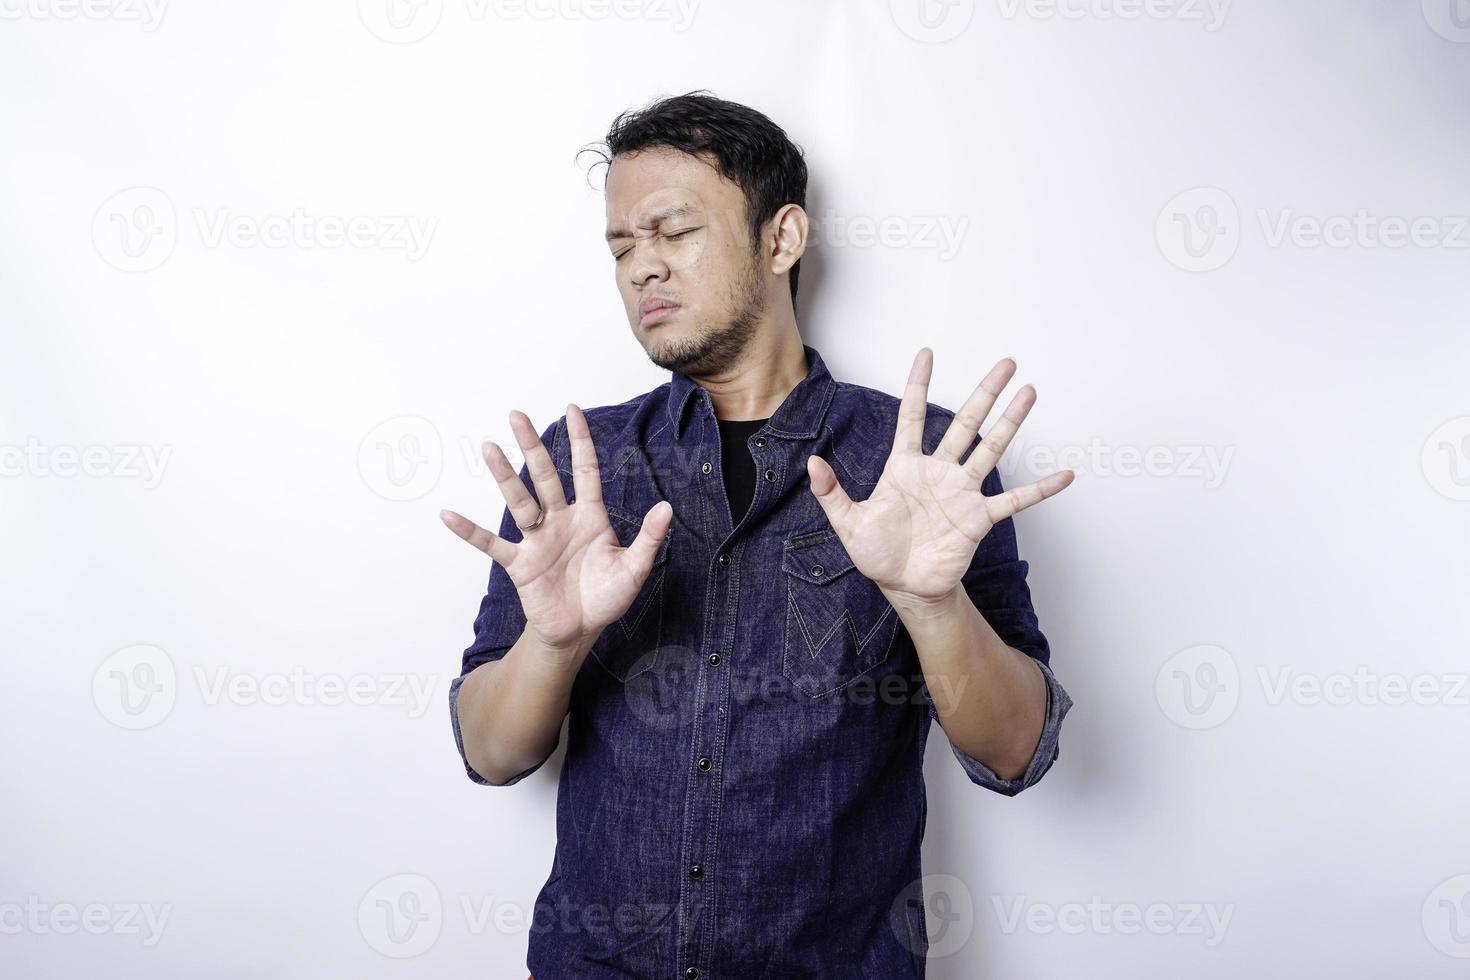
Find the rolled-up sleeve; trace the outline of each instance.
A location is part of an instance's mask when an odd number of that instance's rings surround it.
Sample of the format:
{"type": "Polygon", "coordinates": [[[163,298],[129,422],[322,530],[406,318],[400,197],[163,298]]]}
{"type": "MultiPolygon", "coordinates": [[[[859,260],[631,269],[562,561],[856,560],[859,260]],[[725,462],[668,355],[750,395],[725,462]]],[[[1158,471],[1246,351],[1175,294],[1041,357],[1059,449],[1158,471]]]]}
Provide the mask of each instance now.
{"type": "MultiPolygon", "coordinates": [[[[1073,702],[1050,668],[1050,648],[1033,609],[1026,578],[1028,563],[1019,558],[1013,521],[1009,517],[993,526],[976,550],[972,564],[962,578],[962,585],[979,611],[1005,643],[1031,657],[1037,663],[1046,682],[1047,705],[1042,733],[1025,772],[1015,779],[1002,779],[989,766],[962,751],[950,741],[951,749],[971,782],[1011,797],[1040,780],[1059,757],[1059,733],[1063,719],[1073,702]]],[[[1004,491],[998,472],[992,471],[981,485],[984,493],[990,496],[1004,491]]],[[[937,723],[939,713],[926,692],[929,716],[937,723]]]]}
{"type": "MultiPolygon", "coordinates": [[[[502,783],[493,783],[484,778],[471,767],[465,753],[459,715],[459,692],[465,677],[479,666],[501,659],[521,636],[527,622],[517,589],[502,565],[492,560],[486,594],[481,601],[475,622],[473,642],[463,651],[461,674],[450,682],[448,696],[453,736],[467,775],[475,783],[490,786],[510,786],[539,769],[544,759],[502,783]]],[[[559,444],[563,420],[558,420],[541,433],[541,439],[556,462],[565,493],[569,492],[569,479],[563,471],[559,444]]],[[[504,507],[498,533],[505,540],[518,544],[523,535],[508,507],[504,507]]],[[[534,498],[537,494],[530,480],[528,466],[522,465],[519,476],[534,498]]]]}
{"type": "MultiPolygon", "coordinates": [[[[1038,664],[1046,680],[1048,702],[1043,730],[1025,773],[1015,779],[1003,779],[984,763],[963,751],[950,741],[950,748],[969,779],[976,784],[1007,796],[1013,796],[1037,782],[1048,771],[1059,756],[1059,733],[1062,720],[1073,703],[1046,663],[1038,660],[1038,664]]],[[[928,706],[929,715],[937,722],[939,715],[931,700],[928,706]]]]}

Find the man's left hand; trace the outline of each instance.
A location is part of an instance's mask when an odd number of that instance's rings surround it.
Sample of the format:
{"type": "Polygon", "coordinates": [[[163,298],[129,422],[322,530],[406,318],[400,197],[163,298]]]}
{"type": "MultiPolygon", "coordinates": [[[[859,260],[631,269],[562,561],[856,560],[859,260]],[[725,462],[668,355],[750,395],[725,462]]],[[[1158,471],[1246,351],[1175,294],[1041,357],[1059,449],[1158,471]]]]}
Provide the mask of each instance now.
{"type": "Polygon", "coordinates": [[[1072,470],[1059,470],[1035,482],[988,497],[982,493],[982,483],[1006,449],[1037,398],[1034,387],[1026,385],[1016,393],[1002,416],[962,463],[961,458],[1017,368],[1009,357],[997,362],[958,411],[933,454],[925,455],[922,446],[933,360],[932,349],[923,346],[915,357],[899,408],[893,446],[876,487],[865,501],[853,502],[844,491],[829,463],[814,454],[807,460],[811,488],[858,570],[879,585],[892,604],[912,610],[942,603],[952,596],[972,561],[978,545],[995,524],[1061,491],[1074,480],[1072,470]]]}

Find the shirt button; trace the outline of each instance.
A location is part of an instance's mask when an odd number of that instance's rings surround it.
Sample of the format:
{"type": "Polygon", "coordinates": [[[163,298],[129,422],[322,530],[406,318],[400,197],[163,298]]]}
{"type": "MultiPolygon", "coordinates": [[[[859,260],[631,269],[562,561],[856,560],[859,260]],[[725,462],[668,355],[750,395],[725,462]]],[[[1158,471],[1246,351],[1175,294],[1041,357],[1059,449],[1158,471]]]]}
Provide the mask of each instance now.
{"type": "Polygon", "coordinates": [[[710,473],[712,469],[712,464],[708,461],[706,461],[701,464],[701,472],[705,474],[710,473]]]}
{"type": "Polygon", "coordinates": [[[814,577],[820,577],[824,572],[824,567],[820,564],[815,564],[810,569],[810,574],[814,577]]]}
{"type": "Polygon", "coordinates": [[[766,444],[766,440],[764,436],[760,436],[755,439],[755,444],[757,448],[764,448],[766,444]]]}
{"type": "Polygon", "coordinates": [[[718,563],[723,566],[728,566],[731,559],[729,553],[720,553],[717,558],[718,563]]]}
{"type": "Polygon", "coordinates": [[[718,666],[722,660],[718,653],[711,653],[708,658],[708,663],[712,666],[718,666]]]}
{"type": "Polygon", "coordinates": [[[701,757],[696,764],[701,772],[708,772],[712,765],[712,760],[708,757],[701,757]]]}
{"type": "Polygon", "coordinates": [[[776,479],[776,472],[772,469],[768,469],[764,471],[764,478],[769,482],[774,482],[776,479]]]}
{"type": "Polygon", "coordinates": [[[684,977],[688,980],[697,980],[700,974],[700,972],[697,967],[689,966],[684,972],[684,977]]]}
{"type": "Polygon", "coordinates": [[[691,879],[697,880],[703,877],[704,869],[700,864],[694,864],[689,869],[689,875],[691,879]]]}

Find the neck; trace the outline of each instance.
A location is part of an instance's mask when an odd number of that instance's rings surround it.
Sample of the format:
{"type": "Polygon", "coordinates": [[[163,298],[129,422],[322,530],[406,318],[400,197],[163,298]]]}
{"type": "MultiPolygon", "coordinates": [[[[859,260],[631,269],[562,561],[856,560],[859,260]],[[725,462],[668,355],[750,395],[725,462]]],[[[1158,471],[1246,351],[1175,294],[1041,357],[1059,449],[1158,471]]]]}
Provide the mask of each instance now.
{"type": "Polygon", "coordinates": [[[788,327],[767,329],[765,324],[756,332],[736,363],[716,377],[692,378],[709,392],[716,416],[720,420],[749,420],[771,418],[793,388],[809,373],[802,340],[793,318],[788,327]]]}

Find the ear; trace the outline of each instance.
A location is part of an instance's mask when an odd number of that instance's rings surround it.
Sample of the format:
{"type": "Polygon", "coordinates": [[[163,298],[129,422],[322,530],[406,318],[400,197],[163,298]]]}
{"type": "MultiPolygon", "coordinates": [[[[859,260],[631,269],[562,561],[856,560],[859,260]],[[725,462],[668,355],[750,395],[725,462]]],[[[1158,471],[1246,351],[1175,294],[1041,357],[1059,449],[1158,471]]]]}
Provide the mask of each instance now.
{"type": "Polygon", "coordinates": [[[787,204],[771,220],[770,227],[773,238],[770,259],[772,275],[780,275],[788,271],[804,254],[808,240],[809,227],[807,215],[803,208],[795,204],[787,204]]]}

